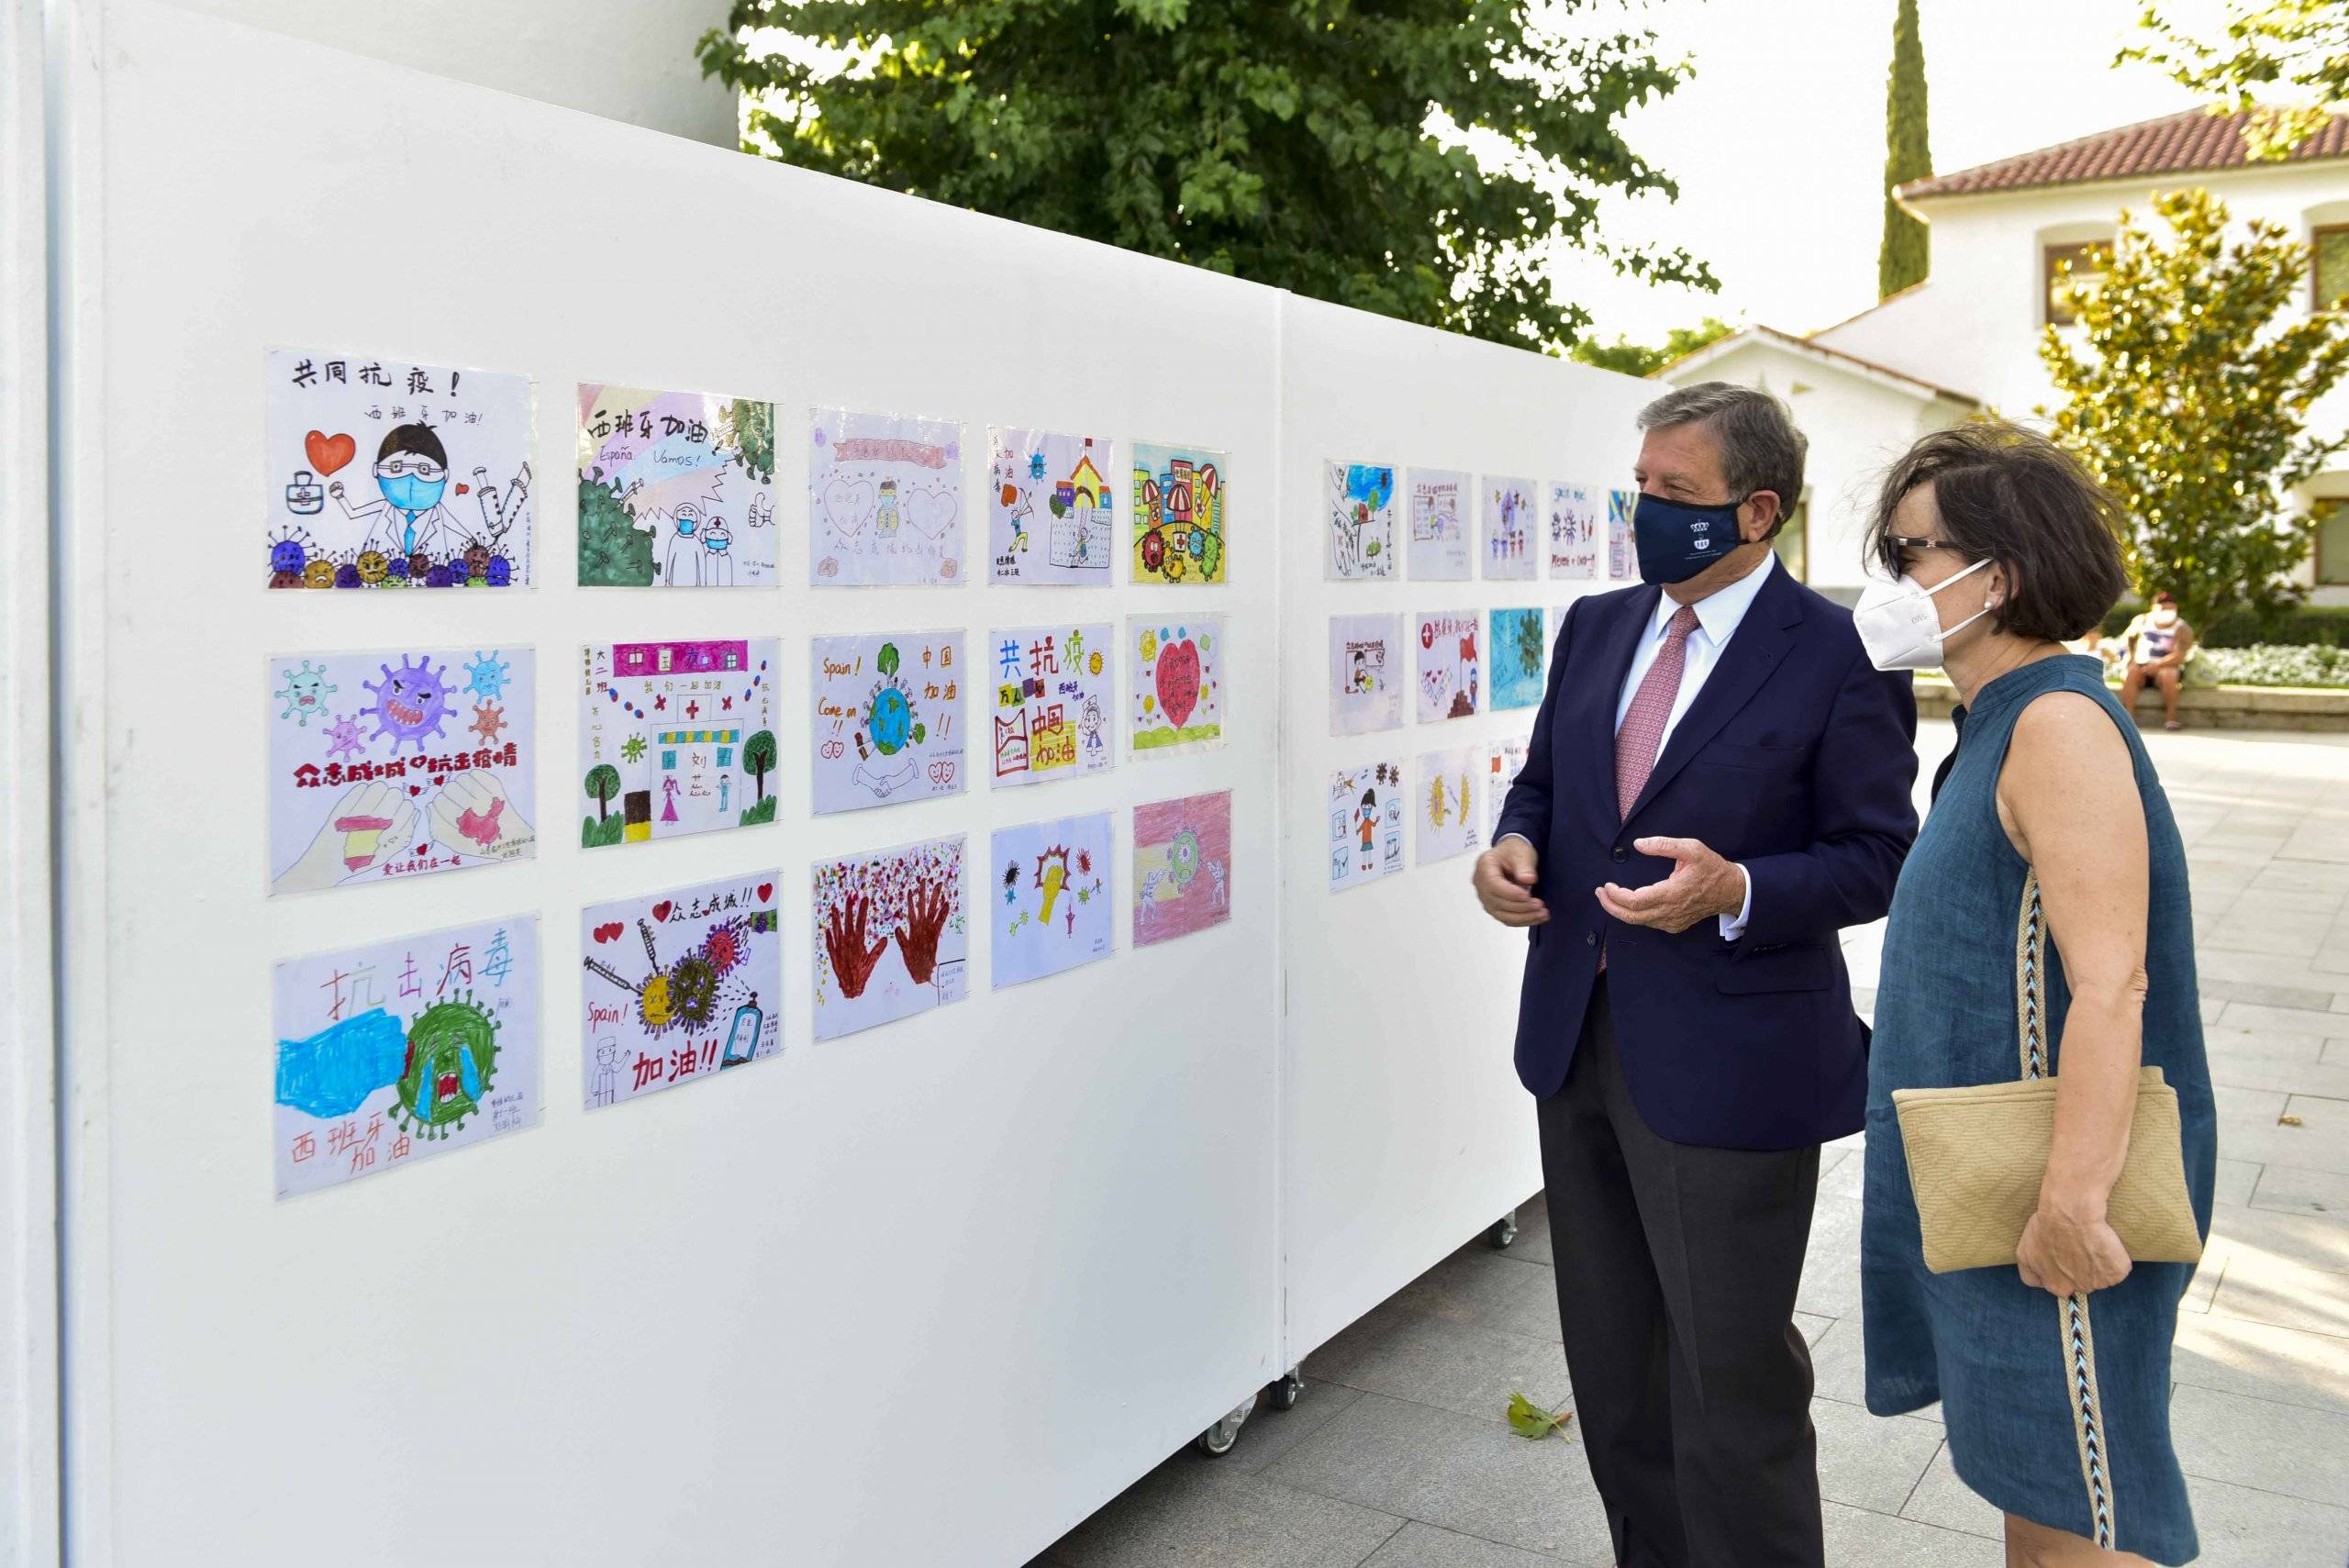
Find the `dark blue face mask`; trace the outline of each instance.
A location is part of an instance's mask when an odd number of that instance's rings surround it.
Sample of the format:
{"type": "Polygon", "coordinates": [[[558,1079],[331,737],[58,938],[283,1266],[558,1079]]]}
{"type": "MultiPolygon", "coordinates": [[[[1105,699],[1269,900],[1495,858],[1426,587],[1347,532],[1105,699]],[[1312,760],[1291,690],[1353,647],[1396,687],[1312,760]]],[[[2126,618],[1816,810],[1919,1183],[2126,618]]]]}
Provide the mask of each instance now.
{"type": "Polygon", "coordinates": [[[1641,579],[1654,584],[1677,584],[1695,576],[1742,544],[1737,517],[1742,501],[1711,506],[1682,504],[1642,492],[1635,506],[1633,527],[1641,579]]]}

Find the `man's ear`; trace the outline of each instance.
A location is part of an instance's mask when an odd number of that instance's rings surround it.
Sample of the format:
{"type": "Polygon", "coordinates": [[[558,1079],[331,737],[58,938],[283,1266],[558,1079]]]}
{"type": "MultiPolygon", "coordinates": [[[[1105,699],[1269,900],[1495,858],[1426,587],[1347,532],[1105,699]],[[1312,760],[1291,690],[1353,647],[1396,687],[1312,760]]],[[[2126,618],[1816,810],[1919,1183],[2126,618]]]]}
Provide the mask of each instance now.
{"type": "Polygon", "coordinates": [[[1742,541],[1749,543],[1757,542],[1766,539],[1780,515],[1780,498],[1774,491],[1761,490],[1751,494],[1740,508],[1739,518],[1742,541]]]}

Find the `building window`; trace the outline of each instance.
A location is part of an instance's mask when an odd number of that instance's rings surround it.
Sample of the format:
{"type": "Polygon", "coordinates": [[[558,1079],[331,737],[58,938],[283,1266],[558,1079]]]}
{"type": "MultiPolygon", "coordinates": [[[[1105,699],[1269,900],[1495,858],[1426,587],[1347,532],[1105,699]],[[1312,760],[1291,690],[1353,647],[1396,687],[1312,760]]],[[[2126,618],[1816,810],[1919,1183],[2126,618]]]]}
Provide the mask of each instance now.
{"type": "Polygon", "coordinates": [[[1807,582],[1807,539],[1808,498],[1798,502],[1771,541],[1780,562],[1797,581],[1807,582]]]}
{"type": "Polygon", "coordinates": [[[2312,306],[2322,310],[2349,295],[2349,224],[2316,227],[2311,235],[2312,306]]]}
{"type": "Polygon", "coordinates": [[[2314,578],[2319,585],[2349,585],[2349,498],[2334,497],[2316,500],[2312,508],[2316,521],[2314,546],[2314,578]]]}
{"type": "Polygon", "coordinates": [[[2100,240],[2043,246],[2043,278],[2046,321],[2058,327],[2073,325],[2076,317],[2065,294],[2075,291],[2092,295],[2100,284],[2112,258],[2112,242],[2100,240]]]}

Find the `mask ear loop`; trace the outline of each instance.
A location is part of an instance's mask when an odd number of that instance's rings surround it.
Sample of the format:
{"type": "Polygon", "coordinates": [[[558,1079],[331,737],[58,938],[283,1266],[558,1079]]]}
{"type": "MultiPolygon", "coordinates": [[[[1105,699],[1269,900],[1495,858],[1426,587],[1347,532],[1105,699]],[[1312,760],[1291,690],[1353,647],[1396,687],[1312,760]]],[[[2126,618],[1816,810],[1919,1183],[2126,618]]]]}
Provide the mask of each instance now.
{"type": "MultiPolygon", "coordinates": [[[[1925,595],[1929,598],[1961,579],[1992,563],[1988,556],[1976,562],[1932,588],[1925,591],[1925,595]]],[[[1981,609],[1955,625],[1942,631],[1941,638],[1945,646],[1947,639],[1991,613],[1999,606],[1987,602],[1981,609]]]]}

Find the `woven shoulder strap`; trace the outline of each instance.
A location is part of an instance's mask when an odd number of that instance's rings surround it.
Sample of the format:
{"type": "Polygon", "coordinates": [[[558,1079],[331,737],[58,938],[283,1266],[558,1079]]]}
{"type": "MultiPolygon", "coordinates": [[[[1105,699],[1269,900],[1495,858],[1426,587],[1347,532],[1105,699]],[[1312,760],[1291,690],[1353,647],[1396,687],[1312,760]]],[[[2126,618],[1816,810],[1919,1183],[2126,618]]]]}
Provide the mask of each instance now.
{"type": "Polygon", "coordinates": [[[2021,1078],[2032,1081],[2046,1076],[2048,1064],[2044,1033],[2043,984],[2046,940],[2040,889],[2035,872],[2027,870],[2018,915],[2016,961],[2016,998],[2021,1078]]]}

